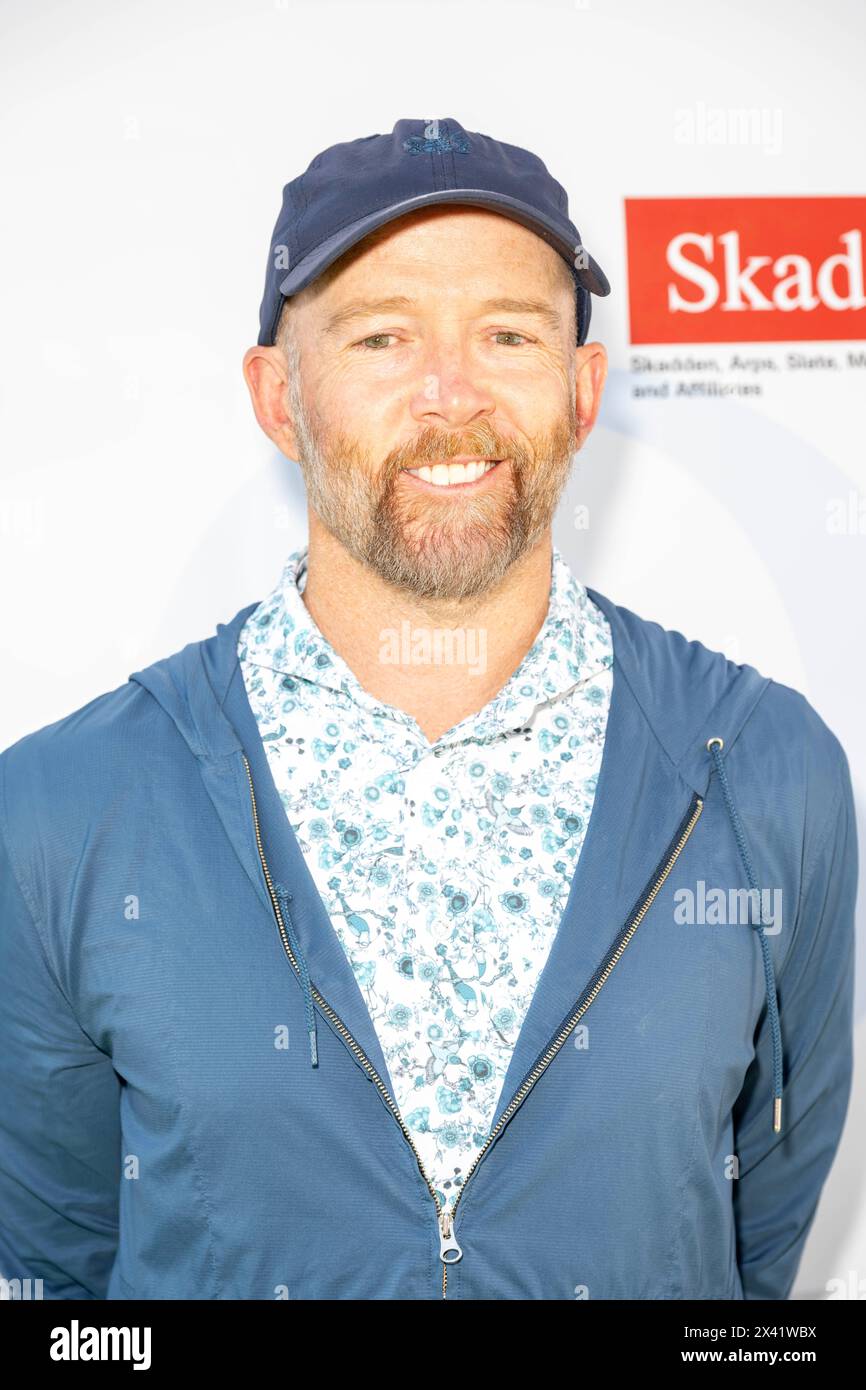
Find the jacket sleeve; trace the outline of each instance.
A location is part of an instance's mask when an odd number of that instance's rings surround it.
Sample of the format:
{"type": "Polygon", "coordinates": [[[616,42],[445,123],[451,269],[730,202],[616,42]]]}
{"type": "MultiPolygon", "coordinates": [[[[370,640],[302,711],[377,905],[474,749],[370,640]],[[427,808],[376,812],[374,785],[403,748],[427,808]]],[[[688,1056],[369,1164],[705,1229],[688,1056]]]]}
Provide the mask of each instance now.
{"type": "Polygon", "coordinates": [[[0,1278],[42,1280],[41,1294],[33,1290],[29,1296],[47,1299],[104,1299],[117,1244],[117,1203],[120,1173],[119,1080],[109,1059],[82,1030],[49,962],[34,895],[11,855],[3,821],[3,761],[0,757],[0,1278]]]}
{"type": "Polygon", "coordinates": [[[782,1128],[778,1134],[772,1128],[773,1087],[771,1037],[766,1015],[756,1041],[756,1055],[734,1109],[735,1150],[739,1159],[739,1176],[733,1196],[740,1273],[745,1299],[788,1299],[821,1192],[840,1140],[849,1101],[853,1064],[854,916],[858,864],[854,806],[848,763],[835,738],[835,794],[814,800],[809,814],[820,818],[811,841],[816,846],[803,868],[802,888],[791,944],[777,983],[784,1060],[782,1128]]]}

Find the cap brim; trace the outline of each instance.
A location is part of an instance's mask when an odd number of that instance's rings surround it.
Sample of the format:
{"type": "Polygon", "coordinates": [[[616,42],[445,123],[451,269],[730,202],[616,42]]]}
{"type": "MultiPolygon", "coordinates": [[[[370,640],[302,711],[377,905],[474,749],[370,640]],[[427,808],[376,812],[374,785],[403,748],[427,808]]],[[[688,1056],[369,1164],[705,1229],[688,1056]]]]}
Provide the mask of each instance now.
{"type": "Polygon", "coordinates": [[[564,238],[561,231],[530,206],[506,195],[484,190],[454,188],[430,192],[378,210],[341,229],[302,260],[285,276],[279,286],[280,294],[289,298],[311,283],[332,263],[371,232],[411,211],[428,205],[456,203],[484,208],[507,216],[537,233],[557,250],[570,264],[576,280],[590,292],[600,296],[610,294],[610,285],[604,273],[585,248],[564,238]]]}

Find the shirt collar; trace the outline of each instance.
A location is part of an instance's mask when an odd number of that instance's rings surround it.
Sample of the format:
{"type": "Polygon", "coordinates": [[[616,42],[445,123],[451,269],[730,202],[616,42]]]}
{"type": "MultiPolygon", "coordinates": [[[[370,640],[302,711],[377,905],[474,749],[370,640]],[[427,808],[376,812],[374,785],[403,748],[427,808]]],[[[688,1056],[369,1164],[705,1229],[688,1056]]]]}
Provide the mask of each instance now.
{"type": "MultiPolygon", "coordinates": [[[[527,725],[536,709],[602,672],[612,661],[610,634],[606,618],[571,571],[558,547],[552,546],[550,599],[547,614],[533,645],[501,690],[480,710],[466,717],[436,741],[437,746],[469,740],[484,742],[527,725]]],[[[308,547],[295,550],[287,559],[276,587],[251,615],[240,636],[239,659],[278,672],[288,680],[300,680],[341,693],[372,714],[390,719],[420,733],[415,719],[403,710],[382,703],[363,687],[314,622],[301,597],[306,583],[308,547]]]]}

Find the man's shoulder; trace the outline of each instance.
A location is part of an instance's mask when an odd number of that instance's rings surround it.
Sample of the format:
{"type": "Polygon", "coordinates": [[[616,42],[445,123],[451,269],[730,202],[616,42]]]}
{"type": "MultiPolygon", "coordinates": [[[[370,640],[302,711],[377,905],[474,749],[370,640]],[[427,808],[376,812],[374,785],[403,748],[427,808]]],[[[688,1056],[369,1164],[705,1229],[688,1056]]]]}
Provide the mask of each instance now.
{"type": "Polygon", "coordinates": [[[732,698],[738,698],[744,716],[737,734],[753,759],[771,764],[780,782],[791,776],[828,784],[828,790],[835,789],[847,774],[847,759],[839,738],[803,692],[762,673],[755,665],[738,661],[679,630],[643,616],[589,588],[588,593],[607,616],[614,635],[614,653],[638,697],[660,724],[678,708],[689,710],[696,726],[732,698]]]}
{"type": "Polygon", "coordinates": [[[0,813],[6,838],[30,843],[50,819],[53,826],[85,823],[93,810],[101,805],[106,813],[112,802],[112,789],[144,769],[154,745],[159,712],[149,694],[129,678],[125,683],[98,695],[59,718],[28,733],[0,751],[0,813]]]}
{"type": "Polygon", "coordinates": [[[0,797],[5,787],[7,801],[19,797],[31,803],[50,796],[55,804],[69,797],[85,800],[89,787],[102,796],[113,778],[126,774],[144,776],[149,763],[163,748],[176,749],[177,729],[144,680],[136,678],[158,671],[164,680],[176,679],[177,659],[213,640],[213,633],[196,639],[150,663],[143,671],[131,673],[124,682],[99,694],[55,720],[25,734],[0,751],[0,797]]]}
{"type": "Polygon", "coordinates": [[[156,683],[156,677],[182,684],[190,669],[182,664],[218,643],[221,633],[235,650],[238,634],[259,605],[258,601],[247,604],[228,620],[217,622],[211,629],[151,661],[144,667],[131,673],[124,682],[93,697],[85,703],[53,721],[26,733],[0,751],[0,765],[33,768],[41,761],[64,763],[68,758],[83,758],[103,752],[114,744],[129,746],[133,755],[137,744],[145,743],[151,731],[155,733],[172,723],[148,686],[156,683]]]}
{"type": "Polygon", "coordinates": [[[121,750],[132,745],[125,735],[145,717],[140,698],[146,694],[130,681],[97,696],[67,714],[20,737],[0,752],[0,832],[20,883],[32,903],[39,894],[32,885],[43,884],[50,860],[75,862],[95,825],[113,821],[119,785],[128,780],[121,772],[121,750]]]}
{"type": "Polygon", "coordinates": [[[619,649],[614,654],[620,662],[630,668],[648,663],[662,663],[678,679],[700,671],[713,672],[720,676],[733,671],[737,664],[724,653],[710,648],[698,639],[690,638],[677,629],[664,626],[661,622],[638,613],[627,606],[611,599],[588,586],[586,592],[607,618],[619,649]]]}
{"type": "Polygon", "coordinates": [[[144,691],[128,677],[121,685],[96,695],[86,702],[54,720],[26,733],[0,751],[0,760],[8,768],[17,767],[33,769],[41,762],[64,761],[76,747],[83,752],[94,751],[120,732],[133,720],[144,714],[144,691]]]}

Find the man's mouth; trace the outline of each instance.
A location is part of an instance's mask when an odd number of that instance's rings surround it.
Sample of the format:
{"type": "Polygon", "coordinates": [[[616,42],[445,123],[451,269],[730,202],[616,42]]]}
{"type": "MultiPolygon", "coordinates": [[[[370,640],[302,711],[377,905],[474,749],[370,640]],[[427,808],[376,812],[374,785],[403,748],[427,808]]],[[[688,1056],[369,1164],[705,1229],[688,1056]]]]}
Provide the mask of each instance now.
{"type": "Polygon", "coordinates": [[[401,470],[410,476],[435,486],[447,488],[473,484],[492,473],[503,459],[483,459],[453,460],[439,462],[417,468],[401,470]]]}

